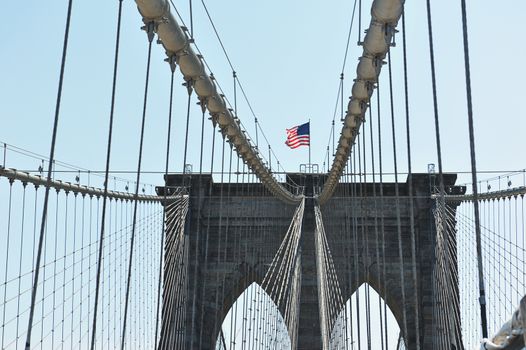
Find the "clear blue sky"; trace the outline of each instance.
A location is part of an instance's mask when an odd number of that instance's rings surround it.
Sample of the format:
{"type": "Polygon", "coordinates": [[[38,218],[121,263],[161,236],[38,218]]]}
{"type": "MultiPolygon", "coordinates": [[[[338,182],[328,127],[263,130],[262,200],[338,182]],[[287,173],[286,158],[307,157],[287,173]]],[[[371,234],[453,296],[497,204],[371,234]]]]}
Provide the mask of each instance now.
{"type": "MultiPolygon", "coordinates": [[[[311,118],[312,123],[312,157],[315,162],[322,163],[329,135],[353,1],[314,2],[294,1],[249,2],[245,1],[209,2],[208,6],[235,67],[257,115],[281,162],[287,171],[297,171],[299,164],[307,161],[307,149],[290,150],[284,145],[285,129],[311,118]]],[[[481,170],[505,170],[525,167],[519,152],[526,146],[523,134],[526,125],[522,103],[525,68],[520,63],[525,50],[520,33],[525,4],[516,0],[498,3],[468,1],[470,40],[478,163],[481,170]]],[[[31,1],[22,5],[12,2],[4,4],[5,17],[0,26],[4,34],[0,59],[0,113],[1,119],[0,140],[40,153],[48,154],[57,84],[66,7],[66,1],[41,2],[31,1]]],[[[59,130],[56,158],[90,169],[103,169],[110,97],[117,1],[76,2],[74,6],[59,130]]],[[[459,1],[433,1],[433,13],[440,116],[445,171],[468,170],[469,166],[464,76],[459,1]]],[[[124,1],[121,55],[119,70],[112,166],[113,170],[133,170],[136,165],[147,44],[145,34],[139,30],[141,20],[133,1],[124,1]]],[[[436,162],[425,10],[425,3],[408,1],[406,5],[408,37],[413,156],[414,170],[425,172],[427,163],[436,162]]],[[[169,72],[162,46],[154,45],[143,170],[163,170],[168,100],[169,72]]],[[[230,100],[234,101],[231,73],[199,1],[194,2],[194,24],[196,41],[230,100]]],[[[399,157],[402,172],[405,168],[401,43],[399,36],[393,55],[399,157]]],[[[175,129],[170,170],[181,171],[186,97],[179,72],[175,101],[175,129]]],[[[189,162],[197,168],[200,114],[196,105],[191,114],[189,162]]],[[[346,72],[345,97],[349,95],[356,64],[361,48],[356,46],[357,26],[355,21],[346,72]]],[[[387,92],[384,88],[383,106],[385,161],[386,172],[392,170],[387,92]]],[[[239,98],[239,117],[254,135],[252,118],[245,103],[239,98]]],[[[363,1],[363,27],[369,23],[370,1],[363,1]]],[[[189,16],[186,2],[175,2],[187,23],[189,16]]],[[[210,148],[210,124],[207,124],[206,148],[210,148]]],[[[382,81],[386,87],[387,70],[384,66],[382,81]]],[[[161,179],[153,175],[149,182],[158,183],[161,179]]]]}

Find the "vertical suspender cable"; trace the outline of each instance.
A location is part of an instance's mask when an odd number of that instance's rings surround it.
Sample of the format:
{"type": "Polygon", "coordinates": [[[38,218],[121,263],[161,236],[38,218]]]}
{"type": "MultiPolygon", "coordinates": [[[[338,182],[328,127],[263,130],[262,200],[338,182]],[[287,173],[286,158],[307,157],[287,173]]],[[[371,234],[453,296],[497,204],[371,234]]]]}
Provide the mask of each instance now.
{"type": "MultiPolygon", "coordinates": [[[[20,308],[21,284],[21,280],[23,256],[23,250],[25,246],[24,243],[24,234],[26,211],[25,206],[26,208],[26,192],[27,182],[22,182],[23,188],[22,209],[21,222],[20,245],[20,252],[18,278],[17,306],[17,311],[16,334],[16,348],[18,349],[19,330],[20,308]]],[[[4,311],[5,309],[5,302],[4,304],[4,311]]],[[[5,299],[5,292],[4,297],[5,299]]],[[[75,251],[75,249],[72,250],[75,251]]]]}
{"type": "Polygon", "coordinates": [[[367,170],[366,161],[367,163],[366,154],[366,132],[364,127],[364,131],[361,135],[361,140],[363,152],[361,158],[360,155],[361,150],[360,147],[360,140],[358,143],[359,160],[363,158],[363,162],[359,162],[360,172],[361,174],[363,169],[363,181],[361,176],[360,176],[361,218],[363,240],[362,243],[364,247],[363,261],[365,266],[365,279],[367,282],[364,289],[366,325],[366,331],[367,349],[371,350],[370,327],[370,323],[369,284],[369,259],[368,244],[369,246],[368,237],[368,225],[367,221],[368,213],[367,215],[368,209],[365,202],[367,195],[367,170]],[[363,164],[363,168],[360,166],[363,164]]]}
{"type": "Polygon", "coordinates": [[[329,146],[327,146],[327,152],[326,150],[327,158],[327,172],[331,171],[330,170],[330,165],[329,150],[329,146]]]}
{"type": "Polygon", "coordinates": [[[332,156],[336,155],[335,154],[335,118],[335,114],[333,117],[331,129],[332,147],[332,156]]]}
{"type": "MultiPolygon", "coordinates": [[[[62,290],[62,301],[61,334],[61,339],[60,341],[62,349],[64,344],[65,314],[66,288],[66,260],[67,259],[63,258],[63,264],[62,271],[63,269],[62,290]]],[[[63,256],[66,256],[68,239],[67,231],[68,233],[68,205],[69,191],[65,191],[65,202],[64,225],[64,235],[63,256]]]]}
{"type": "MultiPolygon", "coordinates": [[[[236,345],[236,336],[237,314],[237,309],[238,303],[236,299],[233,306],[234,307],[233,322],[233,327],[231,327],[230,337],[231,341],[230,347],[235,349],[236,345]]],[[[237,88],[236,83],[237,77],[235,71],[232,71],[233,79],[234,101],[234,116],[237,117],[237,88]]],[[[232,154],[233,156],[232,143],[231,146],[230,160],[229,179],[229,184],[228,187],[230,195],[231,182],[232,168],[232,154]]],[[[234,241],[233,256],[235,262],[236,260],[236,236],[234,230],[234,241]]],[[[224,251],[228,252],[228,247],[226,247],[224,251]]],[[[270,155],[270,144],[269,146],[269,157],[270,155]]],[[[270,157],[269,160],[270,163],[270,157]]]]}
{"type": "MultiPolygon", "coordinates": [[[[433,41],[431,9],[430,0],[426,0],[428,30],[428,36],[430,55],[431,76],[432,80],[433,103],[434,115],[436,142],[437,153],[439,172],[439,187],[438,220],[442,227],[445,220],[443,211],[445,207],[443,170],[440,135],[439,120],[438,107],[435,66],[433,41]]],[[[446,314],[447,329],[449,329],[449,313],[446,314]]],[[[440,268],[443,270],[448,268],[448,266],[442,267],[440,268]]],[[[438,235],[442,235],[442,233],[437,233],[438,235]]],[[[447,241],[449,238],[445,237],[447,241]]]]}
{"type": "Polygon", "coordinates": [[[199,258],[200,257],[199,250],[201,231],[201,201],[202,191],[201,187],[203,184],[202,180],[203,164],[204,135],[205,113],[206,109],[204,100],[200,101],[202,111],[201,132],[200,152],[199,169],[199,180],[200,178],[199,186],[200,190],[198,194],[197,203],[198,203],[197,222],[197,232],[196,236],[195,259],[194,273],[193,280],[194,278],[192,297],[192,310],[191,333],[190,341],[192,346],[194,341],[195,331],[196,302],[197,286],[197,278],[199,258]]]}
{"type": "MultiPolygon", "coordinates": [[[[226,212],[226,226],[224,231],[225,235],[224,234],[223,262],[226,263],[229,258],[228,254],[229,246],[230,222],[230,214],[231,207],[227,205],[226,212]]],[[[226,191],[227,200],[230,196],[231,190],[231,178],[232,160],[232,156],[233,152],[231,144],[229,142],[230,150],[229,158],[228,179],[228,183],[226,191]]],[[[222,275],[221,293],[221,297],[220,302],[224,301],[225,293],[226,275],[222,275]]],[[[232,313],[230,319],[231,324],[231,328],[229,342],[230,346],[229,347],[231,350],[233,339],[232,324],[235,317],[235,313],[232,313]]],[[[235,304],[235,300],[231,307],[232,311],[235,304]]],[[[224,142],[225,146],[228,141],[227,141],[224,142]]],[[[233,251],[233,255],[235,254],[233,251]]]]}
{"type": "MultiPolygon", "coordinates": [[[[206,221],[206,233],[205,244],[204,265],[204,269],[208,269],[208,256],[209,246],[210,226],[210,222],[211,208],[209,204],[208,207],[206,221]]],[[[204,303],[201,303],[200,313],[199,330],[199,348],[202,348],[203,333],[204,315],[204,303]]],[[[215,143],[216,135],[215,128],[215,124],[213,124],[212,135],[211,158],[210,170],[210,174],[213,174],[214,165],[215,143]]],[[[204,279],[203,283],[201,296],[201,300],[204,300],[207,281],[207,279],[204,279]]],[[[212,194],[212,181],[210,181],[209,186],[208,197],[210,198],[212,194]]]]}
{"type": "Polygon", "coordinates": [[[118,10],[117,25],[113,73],[112,90],[109,125],[106,162],[103,200],[102,215],[101,228],[99,241],[97,267],[96,284],[94,308],[90,349],[93,350],[95,347],[95,341],[97,325],[97,315],[99,294],[101,275],[102,260],[105,226],[105,222],[107,202],[109,175],[109,171],[111,152],[111,148],[113,125],[117,75],[119,48],[122,9],[122,0],[119,0],[118,10]]]}
{"type": "Polygon", "coordinates": [[[127,275],[126,286],[125,303],[121,341],[121,350],[124,350],[126,330],[130,288],[133,257],[135,237],[136,235],[137,211],[142,159],[142,152],[143,146],[145,125],[149,78],[151,57],[151,53],[153,37],[153,22],[150,22],[145,26],[148,34],[148,50],[144,95],[141,130],[138,162],[134,203],[132,227],[129,258],[127,275]]]}
{"type": "Polygon", "coordinates": [[[361,45],[361,39],[362,21],[362,0],[358,0],[359,5],[358,8],[359,15],[358,20],[359,24],[358,27],[358,40],[357,44],[360,45],[361,45]]]}
{"type": "MultiPolygon", "coordinates": [[[[347,311],[347,300],[343,300],[344,304],[343,313],[344,311],[344,329],[345,335],[343,339],[344,343],[344,349],[348,350],[349,345],[348,342],[349,338],[348,329],[349,323],[347,311]]],[[[340,77],[341,81],[340,98],[340,117],[343,121],[345,111],[344,110],[344,95],[343,91],[344,87],[344,74],[343,69],[340,77]]],[[[346,283],[344,288],[345,296],[347,296],[350,284],[346,283]]],[[[344,226],[347,219],[347,212],[345,212],[344,217],[344,226]]],[[[345,255],[348,256],[346,252],[346,245],[344,245],[343,250],[345,255]]],[[[346,263],[345,269],[348,269],[349,267],[347,264],[349,259],[345,259],[346,263]]],[[[348,186],[344,186],[344,194],[347,189],[348,192],[348,186]]],[[[348,43],[350,38],[350,32],[349,30],[348,39],[348,43]]],[[[340,235],[342,234],[342,230],[340,228],[340,235]]],[[[348,48],[348,44],[346,47],[346,53],[348,48]]],[[[351,23],[354,19],[354,15],[351,21],[351,23]]],[[[345,64],[346,59],[343,63],[345,64]]]]}
{"type": "MultiPolygon", "coordinates": [[[[241,337],[242,341],[241,346],[241,350],[245,350],[246,346],[246,335],[247,313],[247,307],[248,297],[249,293],[247,288],[243,294],[243,303],[242,326],[242,333],[241,337]]],[[[250,228],[249,221],[249,217],[245,217],[246,222],[245,229],[244,237],[245,235],[244,250],[244,257],[246,258],[248,255],[248,239],[246,238],[250,236],[249,226],[250,228]]],[[[243,166],[242,173],[243,171],[242,180],[241,191],[243,194],[245,176],[244,175],[245,169],[245,165],[243,162],[243,166]]],[[[238,175],[239,173],[239,156],[238,158],[238,175]]],[[[247,185],[246,193],[249,193],[247,185]]]]}
{"type": "Polygon", "coordinates": [[[68,5],[67,16],[64,39],[61,65],[55,112],[49,161],[46,186],[42,214],[40,233],[38,246],[37,257],[35,264],[35,273],[32,287],[30,311],[29,312],[28,325],[25,348],[27,350],[31,349],[31,334],[33,323],[37,290],[40,270],[40,264],[46,224],[49,195],[54,158],[56,140],[61,99],[64,75],[68,42],[72,5],[72,0],[69,0],[68,5]]]}
{"type": "MultiPolygon", "coordinates": [[[[356,289],[355,293],[356,305],[356,314],[357,336],[358,350],[361,350],[361,339],[360,316],[360,302],[359,295],[360,279],[359,274],[360,274],[358,262],[359,255],[358,244],[358,232],[357,205],[355,204],[358,198],[356,184],[356,153],[360,154],[358,147],[357,152],[353,152],[353,170],[354,202],[353,207],[354,211],[353,218],[353,227],[353,232],[355,251],[354,261],[356,278],[356,289]]],[[[359,141],[356,142],[359,148],[359,141]]]]}
{"type": "Polygon", "coordinates": [[[383,280],[382,286],[384,298],[384,303],[383,307],[384,311],[384,323],[385,345],[385,349],[389,349],[387,319],[387,307],[386,302],[387,294],[386,296],[387,291],[385,253],[385,224],[383,210],[384,205],[383,186],[383,161],[382,152],[381,117],[380,87],[380,83],[378,81],[376,90],[377,98],[378,141],[379,176],[379,187],[380,207],[382,208],[380,220],[380,227],[382,243],[382,282],[383,280]]]}
{"type": "Polygon", "coordinates": [[[3,290],[3,300],[2,307],[3,305],[2,320],[2,334],[1,347],[4,348],[5,325],[6,313],[6,306],[7,292],[8,278],[7,280],[8,275],[10,243],[11,230],[12,204],[12,198],[13,186],[14,180],[9,178],[9,188],[8,213],[7,224],[6,245],[5,243],[6,248],[5,271],[4,277],[3,290]]]}
{"type": "Polygon", "coordinates": [[[190,37],[193,38],[193,32],[194,34],[193,27],[193,7],[192,0],[189,0],[189,4],[190,20],[190,37]]]}
{"type": "MultiPolygon", "coordinates": [[[[81,246],[84,246],[86,229],[86,196],[84,193],[82,196],[81,220],[81,236],[80,238],[81,242],[81,246]]],[[[80,272],[81,270],[80,278],[80,287],[81,285],[79,299],[83,301],[84,287],[83,289],[84,283],[84,251],[85,250],[81,249],[80,264],[80,272]]],[[[78,326],[79,339],[81,339],[83,333],[82,326],[82,313],[84,309],[83,307],[80,307],[78,326]]],[[[88,335],[89,337],[89,332],[88,335]]]]}
{"type": "Polygon", "coordinates": [[[54,236],[53,245],[54,245],[53,249],[54,255],[52,264],[53,266],[53,276],[52,299],[52,310],[51,315],[52,313],[51,324],[51,348],[54,349],[55,333],[55,312],[57,308],[56,303],[56,290],[57,268],[57,262],[58,240],[58,222],[59,214],[58,216],[59,210],[59,190],[56,190],[55,218],[54,223],[54,236]]]}
{"type": "Polygon", "coordinates": [[[259,144],[258,137],[259,139],[258,134],[258,121],[257,117],[254,117],[255,129],[255,137],[256,145],[255,149],[258,150],[259,144]]]}
{"type": "MultiPolygon", "coordinates": [[[[226,144],[224,137],[222,140],[221,162],[220,189],[219,212],[218,234],[217,235],[218,238],[217,243],[216,272],[216,276],[218,279],[223,278],[219,275],[221,274],[220,270],[221,256],[221,247],[223,212],[223,203],[224,181],[224,164],[225,142],[226,144]]],[[[214,318],[214,330],[218,329],[222,331],[222,324],[220,324],[218,318],[217,312],[214,318]]],[[[220,301],[220,297],[219,295],[220,291],[219,288],[215,290],[215,302],[216,306],[220,301]]],[[[222,294],[221,299],[222,301],[222,294]]]]}
{"type": "MultiPolygon", "coordinates": [[[[354,342],[353,320],[352,305],[352,296],[349,296],[349,299],[347,300],[345,305],[349,305],[347,314],[347,309],[345,310],[347,317],[348,327],[348,331],[346,331],[346,341],[345,350],[348,350],[349,346],[349,339],[352,347],[354,342]]],[[[345,177],[346,181],[346,185],[344,188],[344,198],[350,198],[351,180],[349,178],[350,159],[347,160],[346,166],[345,177]]],[[[343,232],[346,238],[349,236],[350,226],[350,222],[349,205],[345,205],[345,212],[343,228],[343,232]]],[[[348,280],[346,284],[346,298],[352,291],[351,287],[352,283],[351,264],[350,259],[346,259],[346,270],[348,271],[347,276],[348,280]]],[[[344,252],[345,256],[351,256],[351,250],[348,245],[344,245],[344,252]]]]}
{"type": "Polygon", "coordinates": [[[440,132],[439,125],[438,104],[437,97],[436,78],[434,56],[433,40],[432,31],[432,24],[431,15],[430,0],[426,0],[427,6],[428,33],[429,39],[430,59],[432,82],[433,101],[434,113],[435,129],[436,139],[437,153],[439,172],[439,186],[441,198],[443,196],[444,192],[443,170],[442,165],[442,156],[441,151],[440,132]]]}
{"type": "MultiPolygon", "coordinates": [[[[175,65],[175,57],[171,56],[169,60],[171,72],[168,119],[167,132],[166,154],[165,163],[165,186],[166,184],[169,166],[170,145],[171,139],[171,130],[172,122],[173,102],[174,81],[175,65]]],[[[157,348],[158,340],[159,318],[159,313],[161,301],[161,291],[162,277],[163,265],[164,249],[166,210],[163,210],[163,222],[162,227],[160,248],[159,267],[157,299],[155,331],[155,339],[154,344],[157,348]]],[[[167,205],[166,199],[168,190],[169,189],[165,188],[164,195],[164,205],[167,205]]]]}
{"type": "Polygon", "coordinates": [[[406,123],[407,150],[408,172],[408,188],[410,225],[411,241],[411,252],[413,281],[414,297],[415,321],[416,341],[416,349],[420,350],[420,327],[419,298],[418,287],[419,289],[416,261],[416,240],[415,233],[414,210],[413,188],[412,175],[411,147],[409,107],[408,77],[407,68],[407,55],[406,38],[405,13],[402,13],[402,28],[403,50],[404,83],[405,101],[406,123]]]}
{"type": "MultiPolygon", "coordinates": [[[[256,291],[257,287],[252,287],[251,293],[249,301],[248,320],[247,342],[247,346],[242,350],[248,349],[252,349],[253,347],[256,335],[255,323],[256,307],[256,291]]],[[[255,187],[251,181],[251,171],[249,167],[247,167],[247,181],[248,197],[251,198],[255,196],[256,191],[255,187]]],[[[257,217],[254,217],[251,221],[251,223],[248,237],[255,237],[258,233],[258,227],[259,223],[257,217]]],[[[256,256],[258,251],[256,245],[257,244],[252,244],[248,255],[256,256]]],[[[250,204],[250,209],[252,212],[256,212],[256,201],[251,199],[250,204]]],[[[258,276],[254,268],[252,272],[254,281],[258,281],[258,276]]],[[[249,220],[247,216],[247,222],[249,220]]]]}
{"type": "MultiPolygon", "coordinates": [[[[231,323],[230,340],[230,349],[235,348],[235,326],[237,318],[237,301],[236,299],[231,307],[233,312],[230,319],[231,323]]],[[[230,205],[227,209],[227,228],[225,232],[225,262],[228,261],[228,247],[229,249],[228,235],[230,231],[230,212],[231,208],[230,205]]],[[[227,188],[228,196],[230,196],[231,190],[231,179],[232,161],[233,151],[231,143],[231,147],[229,159],[229,165],[228,186],[227,188]]],[[[235,236],[234,241],[232,248],[232,253],[231,257],[236,262],[235,241],[235,236]]],[[[224,285],[226,279],[225,277],[223,280],[223,289],[224,285]]],[[[224,296],[224,289],[223,294],[224,296]]]]}
{"type": "MultiPolygon", "coordinates": [[[[73,272],[72,285],[75,286],[75,279],[76,277],[75,272],[75,268],[77,265],[76,257],[77,227],[77,219],[78,197],[78,193],[74,193],[74,202],[73,225],[73,258],[72,256],[73,264],[73,272]]],[[[74,319],[75,301],[74,294],[71,300],[71,309],[70,316],[71,320],[70,335],[69,334],[70,340],[70,348],[73,348],[73,344],[74,338],[73,334],[74,332],[74,319]]],[[[82,242],[81,245],[82,247],[82,242]]]]}
{"type": "Polygon", "coordinates": [[[407,324],[406,306],[405,287],[405,277],[403,253],[403,246],[401,228],[400,202],[398,180],[398,166],[397,161],[396,140],[395,125],[394,108],[392,76],[391,55],[389,49],[388,54],[389,82],[391,117],[392,140],[393,148],[394,167],[395,185],[396,215],[398,242],[400,273],[401,296],[402,298],[403,332],[406,342],[408,337],[407,324]]]}
{"type": "MultiPolygon", "coordinates": [[[[371,165],[372,181],[372,193],[374,204],[374,216],[375,238],[375,247],[377,270],[377,280],[381,286],[381,277],[379,245],[380,245],[379,237],[378,220],[378,206],[376,184],[375,164],[374,149],[374,140],[373,125],[372,108],[369,108],[370,142],[371,165]]],[[[380,295],[381,291],[379,288],[378,291],[379,321],[380,327],[380,337],[381,349],[384,350],[384,345],[383,324],[382,322],[383,318],[381,301],[381,297],[380,295]]]]}
{"type": "MultiPolygon", "coordinates": [[[[31,264],[32,266],[35,262],[35,252],[36,244],[37,224],[37,218],[38,196],[38,192],[39,186],[35,185],[34,207],[33,220],[33,233],[32,252],[32,256],[31,264]]],[[[34,268],[32,271],[32,276],[32,280],[34,276],[34,268]]]]}
{"type": "MultiPolygon", "coordinates": [[[[119,274],[117,268],[121,265],[116,262],[121,259],[122,255],[118,253],[119,245],[119,239],[122,239],[123,231],[119,227],[119,221],[122,227],[122,212],[124,204],[124,200],[116,200],[115,203],[114,216],[115,214],[114,223],[114,232],[119,233],[118,236],[113,239],[115,244],[113,252],[114,252],[114,264],[112,276],[113,280],[113,313],[112,326],[114,330],[112,334],[112,343],[116,345],[117,330],[116,332],[119,323],[118,321],[117,312],[118,304],[120,307],[120,303],[121,302],[117,303],[117,296],[118,290],[117,286],[119,274]]],[[[77,196],[75,196],[75,207],[74,209],[76,213],[76,206],[77,196]]],[[[114,177],[114,188],[116,191],[116,180],[114,177]]]]}
{"type": "Polygon", "coordinates": [[[190,80],[185,83],[185,85],[187,88],[188,93],[187,106],[186,124],[185,141],[184,151],[183,162],[183,174],[186,174],[186,166],[187,156],[188,144],[189,124],[190,112],[190,108],[192,89],[192,83],[190,80]]]}
{"type": "Polygon", "coordinates": [[[470,149],[471,164],[472,182],[473,198],[475,221],[477,259],[479,286],[479,298],[481,319],[482,335],[486,339],[488,335],[487,324],[486,303],[483,267],[481,239],[480,218],[477,182],[477,176],[474,129],[473,120],[473,114],[470,71],[469,50],[467,26],[466,1],[461,0],[463,35],[464,54],[465,66],[466,86],[468,118],[470,149]]]}

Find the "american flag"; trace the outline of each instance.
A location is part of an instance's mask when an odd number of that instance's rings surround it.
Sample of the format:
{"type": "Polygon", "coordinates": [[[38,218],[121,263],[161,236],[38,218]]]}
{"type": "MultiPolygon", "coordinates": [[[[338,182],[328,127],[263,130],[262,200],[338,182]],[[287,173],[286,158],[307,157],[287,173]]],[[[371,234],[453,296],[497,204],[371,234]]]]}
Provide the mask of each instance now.
{"type": "Polygon", "coordinates": [[[296,126],[290,129],[286,129],[287,137],[285,144],[292,149],[294,149],[300,146],[310,146],[310,122],[304,124],[296,126]]]}

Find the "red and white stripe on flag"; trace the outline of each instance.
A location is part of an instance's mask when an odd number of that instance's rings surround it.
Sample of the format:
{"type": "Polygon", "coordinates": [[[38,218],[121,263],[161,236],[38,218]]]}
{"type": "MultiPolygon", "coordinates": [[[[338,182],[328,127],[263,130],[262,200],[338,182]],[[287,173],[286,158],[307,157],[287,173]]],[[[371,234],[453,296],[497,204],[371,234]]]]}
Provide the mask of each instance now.
{"type": "Polygon", "coordinates": [[[290,129],[286,129],[287,137],[285,144],[292,149],[297,148],[301,146],[310,146],[310,123],[306,123],[301,125],[296,126],[290,129]]]}

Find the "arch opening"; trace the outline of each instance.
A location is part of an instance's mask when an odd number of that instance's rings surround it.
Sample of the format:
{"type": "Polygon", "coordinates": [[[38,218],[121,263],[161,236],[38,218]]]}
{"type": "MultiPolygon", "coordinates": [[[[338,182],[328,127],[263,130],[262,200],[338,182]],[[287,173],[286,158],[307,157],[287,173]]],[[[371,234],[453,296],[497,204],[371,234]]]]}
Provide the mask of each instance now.
{"type": "Polygon", "coordinates": [[[347,301],[334,322],[330,336],[329,348],[332,350],[349,350],[363,348],[368,348],[369,344],[371,349],[376,350],[384,349],[389,350],[406,349],[404,341],[401,335],[401,330],[393,312],[383,299],[372,286],[367,283],[363,283],[352,295],[347,301]]]}
{"type": "Polygon", "coordinates": [[[280,311],[274,302],[261,286],[254,281],[250,286],[246,288],[232,305],[225,317],[217,335],[215,350],[229,350],[263,348],[269,348],[281,350],[286,350],[291,349],[291,340],[284,320],[280,311]]]}

